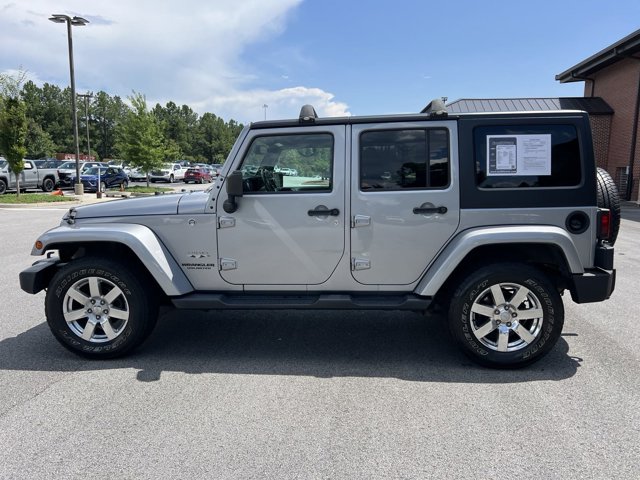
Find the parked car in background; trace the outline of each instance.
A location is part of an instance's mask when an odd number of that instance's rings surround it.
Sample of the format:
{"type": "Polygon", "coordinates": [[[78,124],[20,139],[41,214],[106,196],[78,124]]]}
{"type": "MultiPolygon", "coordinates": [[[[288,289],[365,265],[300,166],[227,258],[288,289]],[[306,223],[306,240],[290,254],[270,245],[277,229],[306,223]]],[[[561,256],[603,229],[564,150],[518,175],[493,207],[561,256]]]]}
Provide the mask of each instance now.
{"type": "MultiPolygon", "coordinates": [[[[40,189],[46,192],[51,192],[58,181],[58,174],[56,169],[41,169],[37,168],[34,160],[23,160],[24,170],[19,174],[20,180],[20,189],[40,189]]],[[[11,170],[7,161],[2,157],[0,157],[0,195],[5,193],[10,189],[16,189],[16,176],[11,170]]]]}
{"type": "Polygon", "coordinates": [[[212,169],[212,173],[215,177],[216,176],[220,175],[222,167],[222,165],[220,164],[212,164],[208,166],[212,169]]]}
{"type": "Polygon", "coordinates": [[[178,163],[169,163],[164,165],[161,169],[157,169],[150,172],[150,182],[165,181],[171,183],[183,180],[186,172],[188,168],[178,163]]]}
{"type": "MultiPolygon", "coordinates": [[[[120,187],[125,188],[128,186],[129,178],[122,168],[116,167],[109,167],[95,166],[84,170],[81,175],[80,180],[83,185],[86,192],[97,192],[99,187],[101,192],[105,192],[107,188],[120,187]]],[[[75,174],[70,178],[73,185],[75,182],[75,174]]]]}
{"type": "Polygon", "coordinates": [[[40,160],[36,161],[37,163],[37,168],[53,168],[57,169],[58,168],[63,164],[66,162],[64,160],[48,159],[43,159],[45,160],[40,160]]]}
{"type": "Polygon", "coordinates": [[[146,181],[147,176],[148,175],[139,168],[132,168],[127,171],[125,168],[125,171],[129,177],[129,180],[133,182],[141,182],[146,181]]]}
{"type": "Polygon", "coordinates": [[[281,167],[280,168],[276,167],[274,171],[281,173],[286,176],[298,176],[298,172],[297,170],[293,168],[281,167]]]}
{"type": "MultiPolygon", "coordinates": [[[[58,167],[59,185],[62,188],[69,188],[73,186],[76,175],[76,161],[67,161],[58,167]],[[73,177],[73,182],[71,179],[73,177]]],[[[91,161],[89,162],[81,162],[79,168],[81,175],[86,169],[98,166],[107,168],[108,163],[91,161]]]]}
{"type": "Polygon", "coordinates": [[[187,170],[183,179],[184,183],[198,183],[202,184],[205,183],[209,183],[213,181],[213,177],[212,172],[209,167],[192,167],[187,170]]]}

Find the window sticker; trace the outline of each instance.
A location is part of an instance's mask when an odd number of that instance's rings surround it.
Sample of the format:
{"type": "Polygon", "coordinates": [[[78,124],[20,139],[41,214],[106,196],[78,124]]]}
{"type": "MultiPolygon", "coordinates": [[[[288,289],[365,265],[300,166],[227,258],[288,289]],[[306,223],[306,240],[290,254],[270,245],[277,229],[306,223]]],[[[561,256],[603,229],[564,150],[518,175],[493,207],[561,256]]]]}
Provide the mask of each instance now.
{"type": "Polygon", "coordinates": [[[487,135],[487,176],[505,175],[516,176],[532,176],[551,175],[551,134],[542,134],[540,135],[487,135]]]}

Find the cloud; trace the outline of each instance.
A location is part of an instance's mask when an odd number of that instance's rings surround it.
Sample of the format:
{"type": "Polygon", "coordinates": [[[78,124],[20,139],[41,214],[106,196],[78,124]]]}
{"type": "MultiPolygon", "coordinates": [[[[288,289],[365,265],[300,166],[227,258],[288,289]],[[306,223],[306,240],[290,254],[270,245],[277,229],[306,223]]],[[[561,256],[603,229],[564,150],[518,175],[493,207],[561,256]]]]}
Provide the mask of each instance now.
{"type": "Polygon", "coordinates": [[[262,119],[265,111],[260,107],[266,103],[269,118],[297,117],[301,101],[314,104],[319,113],[344,115],[349,112],[347,106],[320,88],[300,87],[272,90],[263,88],[259,79],[281,74],[282,70],[264,72],[242,61],[243,52],[252,46],[280,34],[301,0],[211,0],[207,2],[196,0],[139,0],[132,2],[59,0],[54,7],[49,0],[29,0],[28,7],[16,2],[3,5],[0,20],[0,39],[4,52],[0,60],[0,71],[16,68],[20,65],[43,81],[66,86],[69,80],[66,31],[63,25],[48,22],[48,17],[54,13],[82,16],[92,22],[85,27],[73,27],[73,39],[77,90],[105,91],[113,95],[128,96],[134,90],[145,94],[150,102],[171,100],[179,104],[188,104],[201,113],[211,111],[220,116],[244,122],[262,119]]]}
{"type": "Polygon", "coordinates": [[[310,88],[302,86],[273,91],[260,89],[231,92],[224,96],[208,98],[199,107],[205,110],[232,112],[232,118],[240,118],[241,114],[248,115],[248,121],[263,120],[265,112],[263,106],[267,105],[267,119],[297,118],[302,105],[309,104],[313,105],[319,116],[350,116],[347,104],[335,100],[334,95],[318,88],[310,88]]]}

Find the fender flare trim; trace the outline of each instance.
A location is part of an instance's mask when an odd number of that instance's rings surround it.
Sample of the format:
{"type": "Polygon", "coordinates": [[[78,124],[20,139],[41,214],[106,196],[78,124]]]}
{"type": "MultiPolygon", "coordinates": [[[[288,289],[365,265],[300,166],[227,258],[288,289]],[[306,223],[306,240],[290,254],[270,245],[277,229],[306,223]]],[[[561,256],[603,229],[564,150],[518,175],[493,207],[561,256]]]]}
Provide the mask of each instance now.
{"type": "Polygon", "coordinates": [[[514,226],[479,228],[465,231],[457,235],[440,253],[416,287],[414,293],[424,296],[434,296],[460,263],[464,260],[469,253],[478,247],[489,245],[522,244],[526,243],[552,245],[561,249],[567,262],[568,270],[573,274],[583,274],[584,270],[577,251],[569,234],[561,228],[552,226],[531,226],[514,226]]]}
{"type": "Polygon", "coordinates": [[[41,235],[38,240],[44,245],[38,250],[34,245],[31,255],[42,255],[47,250],[54,249],[64,244],[72,243],[80,245],[97,242],[105,242],[122,244],[130,248],[168,296],[177,296],[191,293],[194,289],[184,273],[169,251],[151,229],[143,225],[120,223],[77,225],[71,226],[61,225],[50,230],[41,235]]]}

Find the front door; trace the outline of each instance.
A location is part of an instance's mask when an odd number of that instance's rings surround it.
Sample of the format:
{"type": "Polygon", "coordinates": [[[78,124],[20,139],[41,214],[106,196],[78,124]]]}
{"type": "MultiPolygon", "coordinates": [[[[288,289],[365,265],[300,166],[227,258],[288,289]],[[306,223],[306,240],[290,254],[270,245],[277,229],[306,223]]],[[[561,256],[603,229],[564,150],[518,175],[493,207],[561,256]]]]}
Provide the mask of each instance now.
{"type": "Polygon", "coordinates": [[[427,266],[456,231],[459,221],[459,193],[457,178],[457,129],[454,121],[429,121],[388,125],[362,124],[353,126],[351,197],[351,250],[352,276],[360,283],[370,285],[407,285],[418,281],[427,266]]]}
{"type": "Polygon", "coordinates": [[[252,130],[248,136],[237,168],[243,172],[244,195],[236,199],[237,211],[227,214],[222,207],[227,193],[221,192],[217,201],[219,267],[222,278],[232,284],[257,285],[319,285],[329,279],[345,252],[345,207],[344,203],[345,173],[345,125],[268,130],[252,130]]]}

